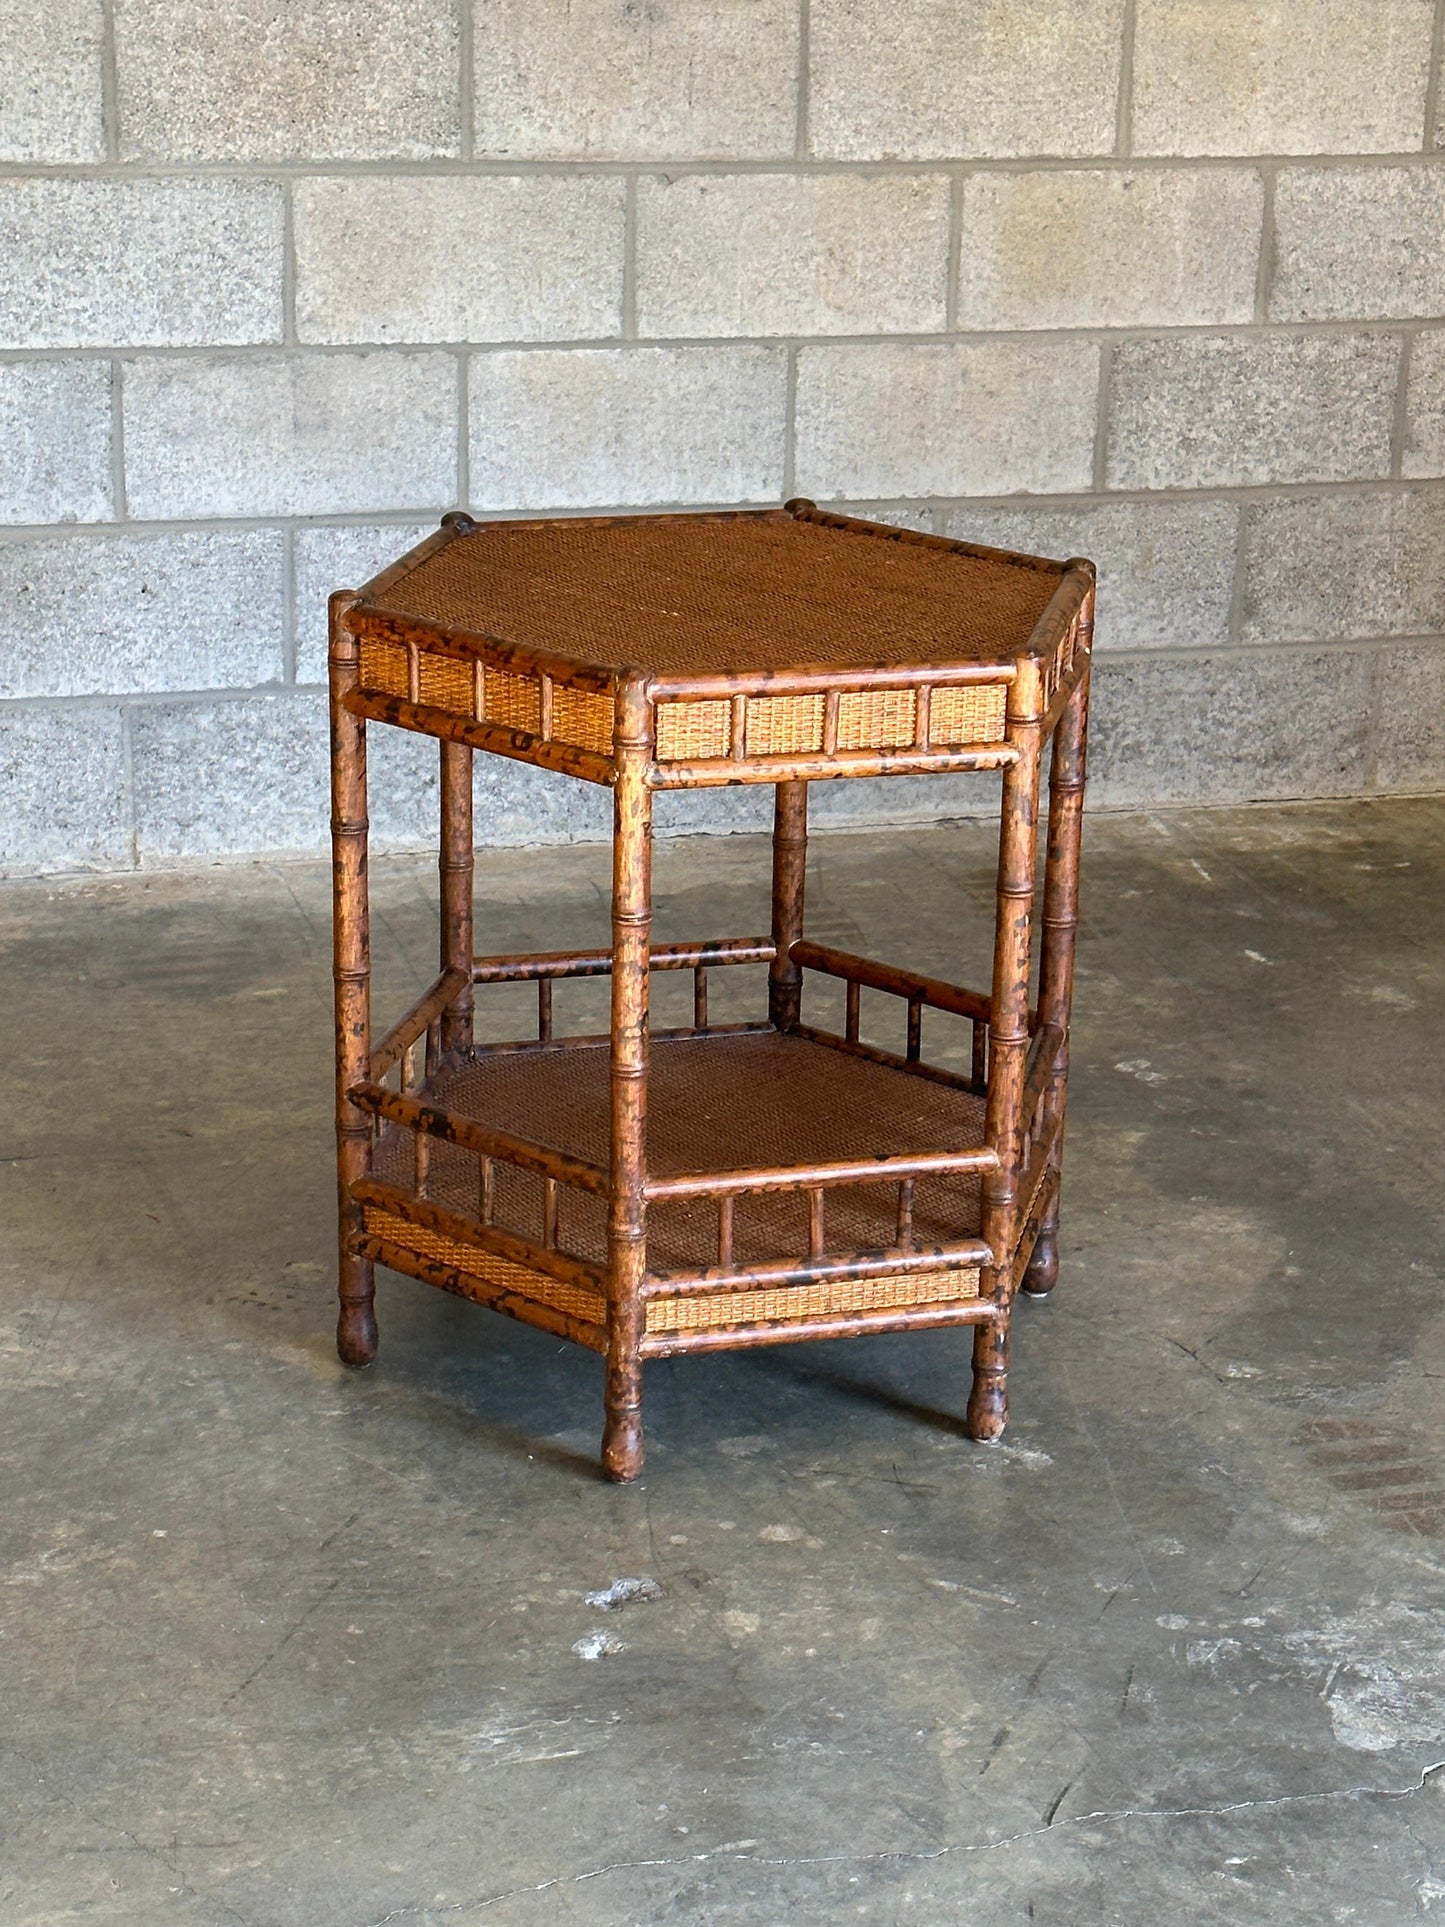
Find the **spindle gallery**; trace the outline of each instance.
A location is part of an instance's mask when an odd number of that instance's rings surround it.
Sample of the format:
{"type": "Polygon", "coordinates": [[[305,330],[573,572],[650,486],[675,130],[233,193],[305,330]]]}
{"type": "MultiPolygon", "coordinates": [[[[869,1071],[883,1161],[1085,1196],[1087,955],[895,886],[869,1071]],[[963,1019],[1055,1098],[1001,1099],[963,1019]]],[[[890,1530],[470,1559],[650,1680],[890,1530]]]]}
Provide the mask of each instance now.
{"type": "Polygon", "coordinates": [[[1092,564],[1043,560],[829,514],[799,500],[778,511],[477,523],[460,514],[361,590],[331,598],[331,674],[341,1358],[359,1367],[375,1357],[374,1269],[379,1263],[592,1348],[606,1358],[603,1469],[623,1481],[642,1469],[643,1366],[652,1357],[797,1340],[964,1325],[975,1329],[967,1432],[989,1442],[1005,1429],[1010,1326],[1017,1293],[1045,1296],[1055,1283],[1094,590],[1092,564]],[[969,988],[807,940],[804,882],[810,783],[945,772],[998,772],[1002,793],[992,985],[969,988]],[[472,757],[479,749],[613,790],[611,946],[588,951],[474,955],[472,757]],[[366,736],[371,723],[428,734],[440,740],[440,973],[390,1029],[373,1031],[368,937],[366,736]],[[775,786],[770,930],[651,942],[651,837],[655,795],[735,783],[775,786]],[[498,1044],[475,1039],[475,1001],[503,983],[536,986],[535,1035],[498,1044]],[[610,976],[610,1030],[565,1035],[557,986],[610,976]],[[753,1018],[719,1023],[708,1016],[712,973],[766,965],[753,1018]],[[692,1022],[658,1029],[648,1021],[653,973],[692,973],[692,1022]],[[900,1053],[863,1041],[863,990],[901,1002],[907,1038],[900,1053]],[[971,1038],[964,1065],[941,1064],[928,1034],[941,1015],[963,1021],[971,1038]],[[842,1029],[809,1022],[810,984],[843,982],[842,1029]],[[1040,800],[1047,749],[1047,824],[1040,849],[1040,800]]]}

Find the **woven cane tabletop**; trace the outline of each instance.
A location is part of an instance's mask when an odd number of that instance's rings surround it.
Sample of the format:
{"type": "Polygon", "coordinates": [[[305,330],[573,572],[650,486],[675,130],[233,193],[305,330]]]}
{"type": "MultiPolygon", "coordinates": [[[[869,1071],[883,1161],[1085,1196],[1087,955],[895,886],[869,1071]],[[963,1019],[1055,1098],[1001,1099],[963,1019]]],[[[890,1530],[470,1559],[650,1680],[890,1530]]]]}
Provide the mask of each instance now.
{"type": "Polygon", "coordinates": [[[813,511],[772,510],[723,514],[678,514],[492,523],[463,528],[419,559],[407,558],[363,589],[356,619],[397,617],[464,639],[471,636],[605,669],[631,668],[662,676],[747,674],[808,666],[879,668],[1005,660],[1023,653],[1066,572],[1066,564],[957,544],[910,540],[887,526],[830,518],[813,511]]]}

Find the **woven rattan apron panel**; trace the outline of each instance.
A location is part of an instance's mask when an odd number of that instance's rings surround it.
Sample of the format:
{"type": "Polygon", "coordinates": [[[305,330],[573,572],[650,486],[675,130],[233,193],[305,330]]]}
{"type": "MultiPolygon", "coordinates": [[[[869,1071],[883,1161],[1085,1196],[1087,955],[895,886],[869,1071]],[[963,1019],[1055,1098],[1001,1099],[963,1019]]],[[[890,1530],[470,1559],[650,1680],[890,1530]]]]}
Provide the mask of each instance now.
{"type": "Polygon", "coordinates": [[[962,1324],[976,1328],[968,1432],[989,1441],[1005,1427],[1009,1330],[1016,1292],[1045,1296],[1055,1279],[1094,584],[1091,564],[1020,556],[832,515],[798,501],[780,511],[476,524],[461,514],[362,589],[331,598],[331,665],[341,1357],[356,1366],[375,1357],[374,1266],[385,1265],[593,1348],[606,1358],[603,1469],[622,1480],[641,1470],[643,1361],[680,1352],[962,1324]],[[1001,772],[1000,850],[992,985],[969,989],[807,941],[803,913],[809,782],[956,771],[1001,772]],[[610,787],[615,801],[611,945],[593,952],[473,955],[472,758],[477,749],[610,787]],[[366,733],[369,722],[430,734],[440,741],[441,972],[388,1032],[373,1031],[368,947],[366,733]],[[657,791],[741,783],[775,785],[771,930],[658,945],[651,941],[651,815],[657,791]],[[535,986],[536,1032],[505,1044],[477,1042],[473,1011],[493,984],[535,986]],[[559,981],[610,976],[611,1030],[599,1036],[564,1035],[552,1012],[559,981]],[[709,973],[751,967],[766,979],[748,1022],[709,1021],[709,973]],[[649,1023],[649,983],[658,970],[692,974],[692,1023],[664,1030],[649,1023]],[[898,999],[907,1043],[897,1054],[859,1037],[863,988],[898,999]],[[842,980],[842,1030],[809,1024],[808,977],[842,980]],[[968,1071],[938,1063],[931,1010],[969,1027],[968,1071]],[[1038,827],[1047,749],[1047,829],[1038,827]]]}

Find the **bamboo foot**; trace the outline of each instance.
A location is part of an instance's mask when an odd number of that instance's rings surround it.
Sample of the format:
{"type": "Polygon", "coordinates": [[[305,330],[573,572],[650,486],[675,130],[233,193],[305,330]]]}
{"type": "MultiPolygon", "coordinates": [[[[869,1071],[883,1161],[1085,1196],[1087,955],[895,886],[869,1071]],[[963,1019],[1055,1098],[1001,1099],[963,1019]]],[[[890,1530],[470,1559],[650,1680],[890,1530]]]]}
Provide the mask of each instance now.
{"type": "Polygon", "coordinates": [[[602,1464],[604,1475],[611,1482],[624,1483],[635,1479],[642,1471],[644,1456],[643,1436],[640,1406],[615,1409],[608,1407],[606,1415],[602,1446],[602,1464]]]}
{"type": "Polygon", "coordinates": [[[1022,1281],[1022,1291],[1030,1298],[1043,1299],[1051,1293],[1057,1282],[1059,1267],[1057,1240],[1057,1224],[1041,1228],[1022,1281]]]}
{"type": "Polygon", "coordinates": [[[370,1262],[359,1260],[343,1261],[340,1311],[337,1329],[337,1348],[339,1357],[347,1365],[356,1368],[368,1366],[374,1361],[378,1347],[378,1329],[374,1311],[374,1269],[370,1262]]]}
{"type": "Polygon", "coordinates": [[[986,1324],[976,1328],[973,1355],[973,1381],[965,1418],[965,1431],[970,1438],[980,1442],[994,1442],[1001,1437],[1007,1423],[1007,1382],[1009,1335],[1007,1324],[986,1324]]]}

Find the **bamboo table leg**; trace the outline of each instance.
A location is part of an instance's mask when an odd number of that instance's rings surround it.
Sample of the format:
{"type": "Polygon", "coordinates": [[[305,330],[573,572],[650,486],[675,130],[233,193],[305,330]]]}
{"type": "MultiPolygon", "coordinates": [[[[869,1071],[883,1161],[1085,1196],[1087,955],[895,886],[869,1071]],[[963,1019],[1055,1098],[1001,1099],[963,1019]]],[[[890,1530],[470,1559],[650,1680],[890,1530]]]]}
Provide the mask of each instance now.
{"type": "Polygon", "coordinates": [[[780,1031],[796,1030],[801,1018],[802,967],[790,957],[790,947],[803,936],[804,890],[807,836],[807,782],[797,781],[776,784],[773,841],[772,912],[771,936],[777,950],[769,971],[769,1021],[780,1031]]]}
{"type": "MultiPolygon", "coordinates": [[[[1050,785],[1049,822],[1041,948],[1039,1021],[1057,1024],[1066,1039],[1044,1099],[1046,1128],[1057,1128],[1055,1164],[1061,1168],[1068,1069],[1068,1044],[1078,912],[1079,867],[1086,756],[1088,673],[1079,681],[1059,721],[1053,742],[1050,785]]],[[[1022,1284],[1026,1295],[1045,1298],[1057,1282],[1060,1177],[1055,1177],[1054,1186],[1022,1284]]]]}
{"type": "Polygon", "coordinates": [[[441,1050],[450,1061],[469,1052],[473,1042],[473,994],[470,980],[473,951],[473,750],[462,744],[443,738],[440,743],[440,962],[442,970],[457,970],[466,978],[466,987],[448,1006],[441,1019],[441,1050]]]}
{"type": "Polygon", "coordinates": [[[611,1195],[608,1230],[609,1286],[603,1465],[607,1478],[622,1482],[638,1476],[643,1463],[641,1337],[645,1312],[639,1292],[645,1268],[645,1147],[651,899],[651,792],[647,785],[651,724],[645,686],[631,679],[619,683],[616,705],[617,776],[614,789],[613,958],[611,1016],[611,1195]]]}
{"type": "Polygon", "coordinates": [[[370,979],[367,865],[368,826],[365,722],[342,705],[359,678],[357,642],[347,631],[346,616],[355,598],[342,592],[330,599],[330,677],[337,1145],[339,1208],[339,1310],[337,1345],[341,1360],[352,1366],[370,1365],[377,1351],[373,1263],[352,1251],[352,1239],[363,1230],[361,1207],[352,1199],[349,1186],[366,1173],[371,1143],[371,1119],[348,1100],[346,1093],[370,1074],[370,979]]]}
{"type": "Polygon", "coordinates": [[[1019,756],[1004,772],[998,877],[994,972],[990,1015],[985,1140],[999,1154],[999,1167],[984,1178],[981,1231],[995,1260],[980,1276],[980,1292],[995,1299],[998,1317],[976,1328],[973,1355],[973,1383],[964,1424],[970,1437],[983,1441],[997,1440],[1006,1425],[1010,1306],[1008,1286],[1019,1213],[1019,1188],[1023,1147],[1023,1096],[1029,1036],[1028,1018],[1040,768],[1041,694],[1037,662],[1027,662],[1009,690],[1008,735],[1019,756]]]}

